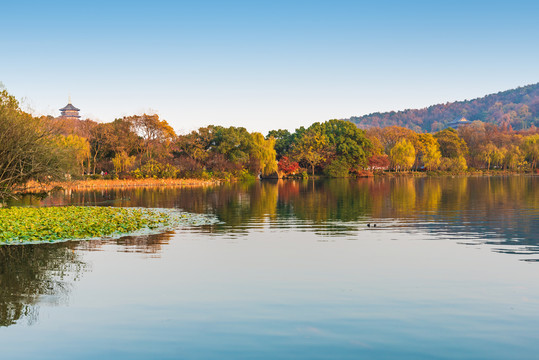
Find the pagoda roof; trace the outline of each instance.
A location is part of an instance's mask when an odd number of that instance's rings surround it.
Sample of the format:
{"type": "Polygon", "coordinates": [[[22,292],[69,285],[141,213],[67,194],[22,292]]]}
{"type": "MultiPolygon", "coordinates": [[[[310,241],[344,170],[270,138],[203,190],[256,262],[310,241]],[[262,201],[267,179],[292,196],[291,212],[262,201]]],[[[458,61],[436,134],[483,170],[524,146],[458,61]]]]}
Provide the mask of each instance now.
{"type": "Polygon", "coordinates": [[[463,125],[473,123],[464,117],[461,118],[458,118],[453,121],[449,123],[448,123],[446,127],[451,127],[456,128],[463,125]]]}
{"type": "Polygon", "coordinates": [[[81,110],[75,107],[70,103],[68,103],[64,108],[58,109],[61,111],[66,111],[70,110],[75,111],[79,111],[81,110]]]}

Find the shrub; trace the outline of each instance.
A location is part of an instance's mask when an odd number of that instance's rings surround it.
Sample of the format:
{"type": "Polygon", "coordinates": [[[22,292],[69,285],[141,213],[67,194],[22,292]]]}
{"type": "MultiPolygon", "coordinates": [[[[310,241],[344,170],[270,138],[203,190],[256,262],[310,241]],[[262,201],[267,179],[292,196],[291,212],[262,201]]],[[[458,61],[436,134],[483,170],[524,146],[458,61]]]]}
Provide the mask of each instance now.
{"type": "Polygon", "coordinates": [[[333,178],[341,178],[348,177],[349,175],[349,166],[345,159],[336,159],[331,162],[324,170],[325,174],[333,178]]]}
{"type": "Polygon", "coordinates": [[[157,178],[161,179],[166,178],[176,178],[179,171],[173,166],[169,164],[162,164],[154,160],[147,161],[147,163],[131,172],[131,175],[137,179],[148,178],[157,178]]]}
{"type": "Polygon", "coordinates": [[[238,179],[242,181],[255,181],[256,179],[255,175],[251,174],[251,173],[244,169],[240,171],[238,175],[238,179]]]}
{"type": "Polygon", "coordinates": [[[462,156],[455,158],[442,158],[440,164],[440,169],[444,171],[447,171],[462,172],[467,170],[467,166],[465,158],[462,156]]]}
{"type": "Polygon", "coordinates": [[[284,156],[279,160],[278,165],[278,170],[284,174],[285,175],[292,175],[298,172],[300,168],[299,163],[295,161],[291,161],[287,156],[284,156]]]}

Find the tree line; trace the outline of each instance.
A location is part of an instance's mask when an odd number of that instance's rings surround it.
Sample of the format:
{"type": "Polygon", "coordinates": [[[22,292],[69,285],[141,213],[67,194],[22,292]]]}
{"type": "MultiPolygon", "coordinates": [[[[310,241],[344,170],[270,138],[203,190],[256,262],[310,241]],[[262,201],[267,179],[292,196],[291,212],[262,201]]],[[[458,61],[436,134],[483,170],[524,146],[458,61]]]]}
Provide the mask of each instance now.
{"type": "Polygon", "coordinates": [[[16,99],[3,89],[0,93],[0,197],[6,197],[14,187],[31,179],[42,181],[68,177],[77,178],[106,176],[112,178],[156,178],[249,179],[261,177],[322,175],[332,177],[363,176],[368,172],[392,171],[431,171],[438,170],[460,172],[470,169],[507,169],[513,171],[535,171],[539,155],[539,132],[534,126],[520,131],[479,121],[475,121],[456,130],[449,128],[433,133],[424,133],[398,126],[372,127],[364,131],[348,120],[331,120],[299,128],[292,132],[285,130],[272,130],[265,136],[258,132],[250,132],[242,127],[205,126],[187,134],[177,134],[167,122],[154,113],[122,117],[108,123],[99,123],[89,119],[77,120],[47,116],[36,118],[22,111],[16,99]]]}

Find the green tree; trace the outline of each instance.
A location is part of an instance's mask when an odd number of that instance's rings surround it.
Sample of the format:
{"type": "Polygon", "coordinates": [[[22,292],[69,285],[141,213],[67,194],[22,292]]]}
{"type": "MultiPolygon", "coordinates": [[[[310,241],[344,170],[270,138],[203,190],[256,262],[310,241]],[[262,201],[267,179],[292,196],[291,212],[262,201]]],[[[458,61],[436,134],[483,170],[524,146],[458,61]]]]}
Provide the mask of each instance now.
{"type": "Polygon", "coordinates": [[[229,127],[227,128],[219,126],[215,126],[213,129],[213,135],[211,143],[211,151],[217,153],[222,154],[230,161],[237,163],[244,164],[248,162],[251,148],[252,146],[252,138],[250,133],[243,127],[229,127]]]}
{"type": "Polygon", "coordinates": [[[174,151],[177,156],[182,156],[189,157],[200,163],[204,163],[209,157],[214,135],[214,126],[210,126],[206,127],[202,127],[186,135],[181,135],[176,138],[175,149],[174,151]]]}
{"type": "Polygon", "coordinates": [[[336,178],[344,178],[349,176],[350,172],[350,168],[348,162],[343,158],[335,158],[324,170],[324,171],[329,177],[336,178]]]}
{"type": "Polygon", "coordinates": [[[326,137],[329,145],[334,151],[334,156],[340,160],[346,162],[350,168],[354,167],[365,168],[368,164],[368,159],[371,155],[374,147],[367,137],[364,130],[360,129],[354,124],[348,121],[334,119],[320,124],[322,134],[326,137]]]}
{"type": "Polygon", "coordinates": [[[281,129],[277,130],[271,130],[266,137],[266,139],[275,138],[275,146],[274,146],[276,153],[277,159],[279,159],[283,156],[289,154],[291,147],[293,143],[294,137],[288,130],[284,129],[285,130],[281,129]]]}

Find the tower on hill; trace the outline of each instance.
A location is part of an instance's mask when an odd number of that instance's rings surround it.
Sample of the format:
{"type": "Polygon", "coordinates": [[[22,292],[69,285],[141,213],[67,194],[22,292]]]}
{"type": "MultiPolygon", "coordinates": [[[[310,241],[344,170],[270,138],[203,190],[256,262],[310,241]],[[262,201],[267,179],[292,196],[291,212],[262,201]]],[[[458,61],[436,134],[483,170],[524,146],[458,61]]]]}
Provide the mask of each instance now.
{"type": "Polygon", "coordinates": [[[79,113],[80,109],[77,108],[71,104],[71,100],[69,100],[69,103],[64,107],[60,109],[61,113],[60,118],[67,119],[80,119],[80,117],[79,113]]]}
{"type": "Polygon", "coordinates": [[[451,128],[455,129],[455,130],[464,125],[470,124],[472,122],[463,117],[459,119],[457,119],[447,124],[446,127],[447,128],[451,127],[451,128]]]}

